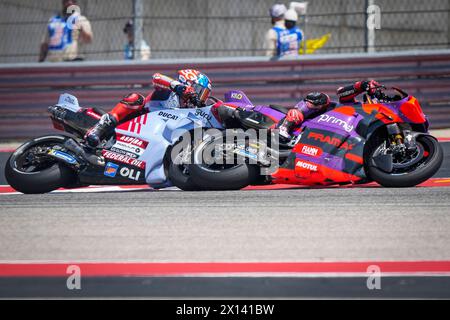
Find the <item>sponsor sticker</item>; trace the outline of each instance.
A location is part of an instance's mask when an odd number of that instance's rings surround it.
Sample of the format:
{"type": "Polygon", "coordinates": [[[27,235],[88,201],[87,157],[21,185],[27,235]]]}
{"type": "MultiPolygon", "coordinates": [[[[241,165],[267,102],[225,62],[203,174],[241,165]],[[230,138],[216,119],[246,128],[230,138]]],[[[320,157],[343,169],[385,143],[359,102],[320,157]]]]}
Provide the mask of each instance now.
{"type": "Polygon", "coordinates": [[[61,151],[53,150],[51,150],[47,153],[49,154],[65,161],[71,164],[76,164],[77,162],[77,160],[75,158],[68,154],[61,151]]]}
{"type": "Polygon", "coordinates": [[[116,137],[116,142],[111,149],[118,153],[124,153],[129,156],[133,158],[132,154],[136,155],[134,157],[142,155],[144,153],[145,149],[148,145],[148,142],[141,139],[124,135],[118,134],[116,137]]]}
{"type": "Polygon", "coordinates": [[[105,168],[104,175],[109,177],[114,178],[116,175],[119,168],[120,167],[116,164],[109,162],[108,162],[105,168]]]}
{"type": "Polygon", "coordinates": [[[125,155],[106,150],[102,150],[102,154],[105,159],[111,160],[123,163],[127,165],[134,166],[140,169],[145,169],[145,162],[125,155]]]}
{"type": "Polygon", "coordinates": [[[322,153],[322,149],[318,147],[305,144],[300,144],[296,146],[296,148],[295,152],[298,152],[302,154],[314,157],[320,156],[322,153]]]}
{"type": "Polygon", "coordinates": [[[231,95],[231,98],[235,99],[240,100],[243,98],[243,95],[240,93],[233,92],[231,95]]]}
{"type": "Polygon", "coordinates": [[[145,149],[135,146],[134,145],[118,141],[118,142],[115,143],[113,147],[116,149],[118,149],[123,150],[123,151],[132,153],[136,155],[140,156],[144,153],[145,149]]]}
{"type": "Polygon", "coordinates": [[[136,181],[138,181],[141,173],[141,171],[133,169],[131,169],[127,167],[122,167],[120,170],[120,175],[123,177],[136,181]]]}
{"type": "Polygon", "coordinates": [[[136,154],[123,150],[116,148],[112,147],[111,146],[110,151],[120,154],[125,155],[129,157],[134,158],[136,159],[138,156],[136,154]]]}
{"type": "Polygon", "coordinates": [[[158,114],[158,116],[168,119],[173,120],[177,120],[179,117],[178,116],[167,112],[161,111],[158,114]]]}
{"type": "Polygon", "coordinates": [[[195,115],[198,117],[200,117],[209,121],[211,121],[212,117],[212,116],[205,112],[199,109],[196,109],[195,111],[195,115]]]}
{"type": "Polygon", "coordinates": [[[113,146],[116,148],[133,153],[137,155],[141,156],[145,150],[146,149],[139,148],[141,147],[133,146],[133,145],[121,142],[115,142],[117,143],[113,146]]]}
{"type": "Polygon", "coordinates": [[[315,132],[310,132],[308,136],[308,139],[312,139],[316,141],[320,141],[320,142],[329,144],[342,149],[347,150],[352,150],[355,144],[351,144],[345,141],[344,142],[340,139],[336,137],[315,132]]]}
{"type": "Polygon", "coordinates": [[[147,147],[148,143],[148,142],[135,137],[128,136],[120,134],[117,134],[117,140],[120,141],[130,144],[135,146],[140,147],[145,149],[147,147]]]}
{"type": "Polygon", "coordinates": [[[302,161],[301,160],[296,163],[296,167],[312,171],[316,172],[318,169],[317,165],[308,162],[302,161]]]}
{"type": "Polygon", "coordinates": [[[245,157],[252,159],[257,160],[257,154],[252,153],[248,151],[240,149],[236,149],[234,152],[237,154],[242,156],[245,157]]]}
{"type": "Polygon", "coordinates": [[[341,127],[347,132],[351,132],[354,128],[354,126],[343,120],[335,117],[336,116],[331,116],[327,114],[324,114],[320,115],[317,121],[318,123],[323,122],[336,125],[341,127]]]}

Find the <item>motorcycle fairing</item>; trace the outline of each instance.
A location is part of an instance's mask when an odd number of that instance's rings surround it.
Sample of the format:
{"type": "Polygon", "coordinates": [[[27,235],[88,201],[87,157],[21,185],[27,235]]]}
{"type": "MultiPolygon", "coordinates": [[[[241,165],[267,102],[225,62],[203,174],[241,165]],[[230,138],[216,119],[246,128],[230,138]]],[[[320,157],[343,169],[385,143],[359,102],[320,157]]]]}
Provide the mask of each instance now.
{"type": "Polygon", "coordinates": [[[356,183],[365,177],[362,158],[359,155],[364,145],[362,139],[345,134],[338,133],[327,130],[311,128],[305,128],[301,135],[299,142],[293,149],[290,157],[290,161],[283,163],[279,170],[272,175],[275,183],[287,183],[313,185],[324,185],[348,182],[352,182],[356,183]],[[289,182],[283,180],[287,175],[289,182]]]}
{"type": "Polygon", "coordinates": [[[423,115],[421,108],[414,102],[414,98],[407,97],[399,101],[391,103],[386,103],[343,105],[313,119],[305,121],[302,126],[295,134],[301,134],[299,141],[292,151],[291,157],[272,176],[274,183],[288,183],[312,185],[325,185],[348,182],[355,183],[363,181],[366,177],[364,167],[364,147],[371,134],[382,126],[393,123],[412,123],[425,123],[427,119],[423,115]],[[405,109],[409,106],[413,109],[405,109]]]}
{"type": "Polygon", "coordinates": [[[62,107],[73,112],[78,112],[82,109],[81,108],[79,105],[78,98],[73,95],[66,93],[60,95],[57,105],[62,107]]]}
{"type": "Polygon", "coordinates": [[[244,108],[249,108],[253,107],[253,103],[250,100],[242,91],[236,90],[232,90],[227,92],[224,94],[224,102],[227,103],[231,103],[244,108]]]}
{"type": "Polygon", "coordinates": [[[164,158],[169,147],[174,145],[183,134],[196,128],[210,128],[212,127],[222,129],[223,127],[213,115],[211,111],[211,106],[207,106],[202,108],[188,108],[182,109],[162,108],[157,104],[153,104],[149,109],[148,113],[131,120],[121,125],[116,128],[116,133],[138,138],[148,142],[147,146],[137,159],[144,161],[146,165],[145,170],[145,182],[153,187],[158,188],[171,186],[164,167],[164,158]]]}

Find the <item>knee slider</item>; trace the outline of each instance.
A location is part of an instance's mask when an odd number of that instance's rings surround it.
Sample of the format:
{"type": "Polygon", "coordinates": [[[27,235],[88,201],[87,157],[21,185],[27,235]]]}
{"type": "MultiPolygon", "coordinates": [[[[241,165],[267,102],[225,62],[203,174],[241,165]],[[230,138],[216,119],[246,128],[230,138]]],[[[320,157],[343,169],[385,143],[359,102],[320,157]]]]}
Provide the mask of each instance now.
{"type": "MultiPolygon", "coordinates": [[[[131,93],[124,97],[120,102],[126,107],[140,107],[144,105],[144,103],[145,99],[143,95],[136,93],[131,93]]],[[[134,109],[136,108],[131,108],[134,109]]]]}

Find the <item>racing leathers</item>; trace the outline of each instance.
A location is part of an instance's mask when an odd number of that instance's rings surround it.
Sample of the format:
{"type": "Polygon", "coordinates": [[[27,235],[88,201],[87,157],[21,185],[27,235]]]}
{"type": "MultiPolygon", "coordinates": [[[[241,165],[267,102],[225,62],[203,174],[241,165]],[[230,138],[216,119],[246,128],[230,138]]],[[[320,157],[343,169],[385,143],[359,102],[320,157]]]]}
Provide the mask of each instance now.
{"type": "Polygon", "coordinates": [[[145,105],[151,101],[164,101],[171,105],[172,108],[186,107],[191,104],[198,105],[201,103],[193,87],[164,75],[157,73],[153,75],[153,85],[155,89],[153,93],[145,98],[144,96],[138,93],[131,93],[126,96],[109,112],[103,115],[97,124],[88,131],[85,136],[86,142],[92,147],[98,146],[102,140],[109,137],[113,134],[114,130],[117,125],[133,118],[147,112],[145,105]]]}
{"type": "Polygon", "coordinates": [[[329,96],[323,93],[318,92],[314,92],[307,95],[305,99],[301,101],[293,108],[288,111],[285,118],[280,121],[277,125],[281,139],[291,140],[291,134],[294,130],[298,129],[305,119],[313,118],[334,108],[337,104],[331,102],[329,96]]]}
{"type": "MultiPolygon", "coordinates": [[[[291,133],[299,128],[305,119],[310,119],[333,109],[338,104],[331,101],[328,95],[318,92],[314,92],[307,95],[305,99],[300,102],[293,108],[288,111],[285,118],[280,121],[277,126],[282,139],[289,140],[291,139],[291,133]]],[[[362,93],[367,92],[371,96],[375,93],[376,89],[380,86],[378,82],[372,80],[368,81],[360,81],[348,86],[338,88],[337,93],[340,104],[353,103],[357,103],[356,97],[362,93]]]]}
{"type": "Polygon", "coordinates": [[[356,98],[359,95],[365,92],[367,92],[369,96],[374,96],[376,89],[381,86],[379,83],[373,80],[367,81],[360,81],[356,82],[352,85],[341,87],[337,89],[337,94],[339,98],[339,102],[343,104],[346,103],[357,103],[356,98]]]}

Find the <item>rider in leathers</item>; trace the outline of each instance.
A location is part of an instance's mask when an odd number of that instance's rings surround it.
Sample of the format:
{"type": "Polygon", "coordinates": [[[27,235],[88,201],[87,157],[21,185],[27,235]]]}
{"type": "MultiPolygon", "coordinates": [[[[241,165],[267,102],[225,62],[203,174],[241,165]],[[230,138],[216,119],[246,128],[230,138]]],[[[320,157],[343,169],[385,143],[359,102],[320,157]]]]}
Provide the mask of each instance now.
{"type": "MultiPolygon", "coordinates": [[[[319,92],[312,92],[307,95],[304,100],[301,101],[287,112],[286,116],[271,128],[274,129],[279,129],[280,139],[283,142],[289,142],[292,138],[291,134],[300,127],[304,120],[314,118],[324,113],[333,109],[337,106],[337,102],[332,102],[327,94],[319,92]]],[[[359,95],[365,92],[372,96],[379,85],[376,81],[372,80],[368,81],[360,81],[348,86],[338,88],[337,93],[339,99],[339,103],[344,104],[350,104],[357,103],[356,98],[359,95]]],[[[218,113],[222,120],[234,118],[238,116],[239,108],[226,104],[224,104],[219,107],[218,113]]]]}
{"type": "Polygon", "coordinates": [[[153,85],[155,88],[154,92],[146,98],[142,95],[138,93],[131,93],[124,97],[111,111],[104,115],[96,125],[88,131],[85,137],[86,141],[91,147],[95,147],[99,145],[101,141],[111,136],[115,127],[120,124],[146,112],[146,109],[153,104],[158,104],[165,108],[175,108],[198,107],[204,106],[211,92],[211,84],[207,76],[196,70],[187,69],[178,71],[178,80],[169,77],[158,73],[153,75],[153,85]]]}
{"type": "MultiPolygon", "coordinates": [[[[85,137],[90,146],[95,147],[104,139],[113,133],[114,128],[120,123],[127,121],[145,112],[146,106],[153,103],[161,103],[167,108],[199,107],[204,106],[211,93],[211,83],[207,76],[196,70],[178,70],[178,81],[167,76],[157,73],[153,77],[154,92],[146,98],[139,93],[132,93],[126,96],[108,113],[102,116],[101,120],[92,128],[88,132],[85,137]]],[[[287,115],[274,127],[279,129],[281,138],[287,141],[291,139],[291,133],[300,127],[304,120],[313,118],[334,108],[338,104],[331,101],[328,95],[318,92],[313,92],[308,95],[293,108],[288,111],[287,115]]],[[[366,92],[370,95],[374,94],[376,89],[379,85],[375,80],[360,81],[348,86],[338,88],[337,93],[340,103],[356,103],[356,97],[362,93],[366,92]]],[[[223,118],[235,116],[236,108],[226,104],[212,107],[218,109],[218,114],[223,118]]]]}
{"type": "MultiPolygon", "coordinates": [[[[291,133],[299,128],[305,119],[310,119],[333,109],[336,107],[337,103],[331,101],[329,96],[323,93],[318,92],[314,92],[307,95],[305,99],[300,102],[293,108],[288,111],[285,118],[280,121],[277,125],[281,137],[286,140],[291,140],[291,133]]],[[[372,96],[379,85],[376,81],[372,80],[368,81],[359,81],[351,85],[344,87],[337,88],[337,96],[338,94],[340,104],[350,104],[357,103],[356,98],[359,95],[365,92],[372,96]]]]}

